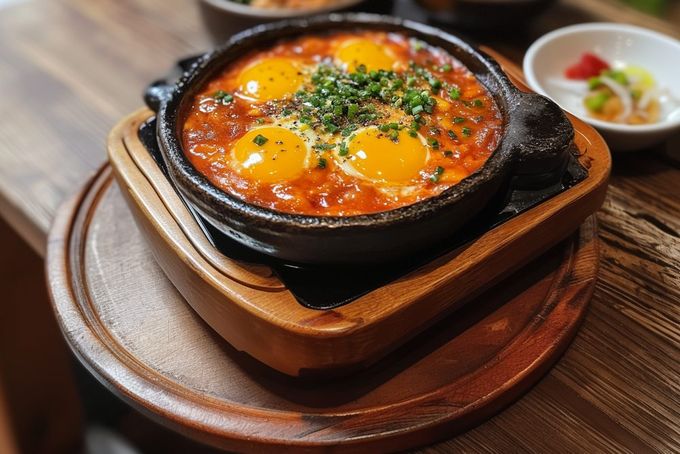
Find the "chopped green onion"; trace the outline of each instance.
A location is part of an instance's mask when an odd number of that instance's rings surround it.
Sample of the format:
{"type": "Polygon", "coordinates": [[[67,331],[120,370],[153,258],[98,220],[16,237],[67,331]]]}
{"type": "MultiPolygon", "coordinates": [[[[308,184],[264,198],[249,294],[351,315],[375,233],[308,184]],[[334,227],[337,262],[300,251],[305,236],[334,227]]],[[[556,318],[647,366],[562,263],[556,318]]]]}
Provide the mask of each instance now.
{"type": "Polygon", "coordinates": [[[330,150],[335,148],[336,144],[328,144],[321,143],[313,145],[313,148],[316,149],[323,151],[325,151],[330,150]]]}
{"type": "Polygon", "coordinates": [[[440,179],[441,175],[443,174],[445,169],[441,166],[437,166],[430,178],[430,182],[437,183],[440,179]]]}
{"type": "Polygon", "coordinates": [[[456,100],[460,99],[461,95],[461,92],[459,88],[458,87],[454,87],[450,89],[449,94],[449,95],[452,100],[456,100]]]}
{"type": "Polygon", "coordinates": [[[217,101],[220,102],[225,105],[231,103],[234,99],[233,95],[223,90],[218,90],[218,91],[214,93],[212,97],[217,101]]]}
{"type": "Polygon", "coordinates": [[[463,127],[462,130],[462,134],[466,137],[468,137],[472,134],[472,130],[468,127],[463,127]]]}
{"type": "Polygon", "coordinates": [[[260,134],[258,134],[253,140],[253,142],[259,146],[263,146],[269,139],[264,136],[260,134]]]}
{"type": "Polygon", "coordinates": [[[439,91],[437,90],[441,89],[442,85],[441,81],[435,78],[429,78],[428,81],[434,91],[439,91]]]}
{"type": "Polygon", "coordinates": [[[349,104],[348,107],[347,112],[348,118],[352,119],[356,116],[359,111],[359,106],[356,104],[349,104]]]}
{"type": "Polygon", "coordinates": [[[350,125],[346,127],[341,131],[341,135],[344,137],[347,137],[351,135],[353,131],[357,129],[357,126],[354,124],[350,124],[350,125]]]}

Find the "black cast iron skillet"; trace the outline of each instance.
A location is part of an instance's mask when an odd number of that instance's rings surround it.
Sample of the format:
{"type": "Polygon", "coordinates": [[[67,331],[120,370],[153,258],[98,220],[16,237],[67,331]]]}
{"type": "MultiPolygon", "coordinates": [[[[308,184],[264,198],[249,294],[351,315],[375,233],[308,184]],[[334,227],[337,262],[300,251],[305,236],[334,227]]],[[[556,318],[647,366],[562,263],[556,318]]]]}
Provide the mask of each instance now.
{"type": "Polygon", "coordinates": [[[235,35],[221,47],[199,59],[174,85],[160,80],[148,88],[145,97],[148,105],[157,112],[157,138],[172,181],[191,205],[216,227],[228,236],[254,250],[291,262],[333,264],[382,262],[409,255],[452,235],[493,200],[503,196],[509,188],[549,186],[559,180],[568,161],[573,134],[572,126],[558,106],[542,96],[519,92],[492,58],[456,37],[432,27],[392,17],[360,13],[326,15],[309,19],[290,20],[256,27],[235,35]],[[298,215],[280,212],[250,204],[217,188],[193,167],[182,151],[180,134],[185,113],[195,92],[225,66],[247,52],[266,47],[279,40],[296,36],[354,29],[366,29],[402,32],[444,49],[469,68],[492,95],[504,118],[503,134],[499,145],[481,169],[439,195],[408,206],[380,213],[343,217],[298,215]]]}

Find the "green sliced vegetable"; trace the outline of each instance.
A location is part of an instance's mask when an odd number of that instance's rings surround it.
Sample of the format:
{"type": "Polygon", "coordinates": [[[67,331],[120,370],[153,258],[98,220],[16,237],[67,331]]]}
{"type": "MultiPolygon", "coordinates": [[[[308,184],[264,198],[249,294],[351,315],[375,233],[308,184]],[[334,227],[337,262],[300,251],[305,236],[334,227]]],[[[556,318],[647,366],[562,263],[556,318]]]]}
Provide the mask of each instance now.
{"type": "Polygon", "coordinates": [[[617,70],[608,70],[603,72],[603,76],[604,75],[612,79],[621,85],[625,85],[624,86],[628,85],[629,81],[627,76],[623,71],[617,70]]]}
{"type": "Polygon", "coordinates": [[[585,98],[584,103],[587,109],[594,112],[599,112],[603,109],[605,102],[612,96],[607,92],[601,91],[603,92],[597,92],[585,98]]]}

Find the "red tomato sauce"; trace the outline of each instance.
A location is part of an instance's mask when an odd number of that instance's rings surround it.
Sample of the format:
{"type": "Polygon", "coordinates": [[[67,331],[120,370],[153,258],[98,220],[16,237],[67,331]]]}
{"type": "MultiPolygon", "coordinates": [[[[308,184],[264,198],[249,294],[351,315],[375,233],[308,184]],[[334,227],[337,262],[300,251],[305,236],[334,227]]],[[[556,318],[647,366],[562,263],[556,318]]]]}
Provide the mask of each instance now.
{"type": "MultiPolygon", "coordinates": [[[[402,34],[367,31],[356,31],[317,36],[307,36],[280,42],[272,47],[247,54],[227,66],[195,94],[183,117],[182,140],[185,154],[195,168],[218,188],[247,202],[283,212],[323,216],[345,216],[372,213],[398,208],[435,196],[480,169],[498,145],[504,124],[498,108],[490,94],[468,69],[443,50],[416,42],[402,34]],[[306,81],[315,67],[324,62],[331,62],[340,46],[352,39],[369,40],[388,50],[395,60],[393,70],[397,77],[404,76],[415,67],[421,68],[441,82],[442,87],[428,86],[429,94],[436,102],[430,113],[422,112],[418,135],[427,146],[429,158],[416,179],[402,186],[373,181],[348,173],[338,162],[338,147],[317,154],[314,163],[293,179],[271,182],[258,181],[239,173],[233,162],[234,144],[250,130],[265,125],[281,124],[280,115],[288,109],[295,92],[285,99],[257,102],[244,95],[245,88],[239,84],[239,75],[254,63],[272,57],[292,58],[307,69],[304,76],[306,81]],[[221,101],[216,93],[227,93],[229,102],[221,101]],[[452,87],[458,90],[458,98],[451,95],[452,87]]],[[[391,101],[384,108],[393,113],[395,108],[400,114],[399,128],[412,128],[413,115],[398,110],[391,101]]],[[[359,127],[380,126],[382,119],[360,123],[359,127]]],[[[315,134],[315,126],[305,133],[315,134]]]]}

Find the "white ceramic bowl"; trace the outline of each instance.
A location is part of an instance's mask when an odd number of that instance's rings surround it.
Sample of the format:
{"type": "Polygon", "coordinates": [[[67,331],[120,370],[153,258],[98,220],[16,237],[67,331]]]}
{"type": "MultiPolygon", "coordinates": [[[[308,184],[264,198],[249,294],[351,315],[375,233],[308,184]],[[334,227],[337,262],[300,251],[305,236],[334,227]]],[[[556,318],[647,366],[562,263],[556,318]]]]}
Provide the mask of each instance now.
{"type": "Polygon", "coordinates": [[[529,48],[524,59],[523,68],[529,86],[537,92],[545,95],[557,102],[561,107],[592,125],[601,133],[613,151],[630,151],[652,146],[680,133],[680,41],[659,33],[635,26],[611,23],[588,23],[558,29],[543,36],[529,48]],[[662,118],[658,123],[646,125],[629,125],[606,122],[589,117],[583,104],[583,93],[578,93],[565,84],[564,70],[579,59],[584,52],[591,52],[603,58],[613,66],[633,65],[645,68],[655,77],[657,85],[666,95],[661,96],[662,118]]]}

